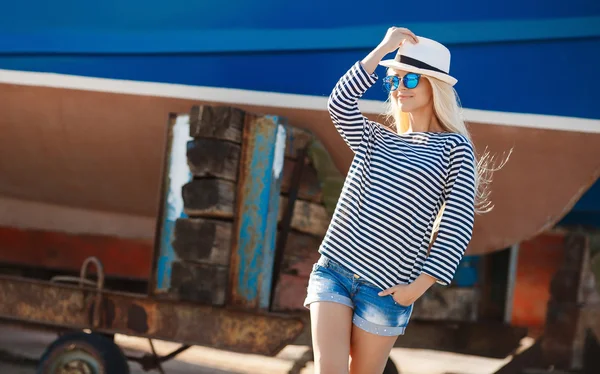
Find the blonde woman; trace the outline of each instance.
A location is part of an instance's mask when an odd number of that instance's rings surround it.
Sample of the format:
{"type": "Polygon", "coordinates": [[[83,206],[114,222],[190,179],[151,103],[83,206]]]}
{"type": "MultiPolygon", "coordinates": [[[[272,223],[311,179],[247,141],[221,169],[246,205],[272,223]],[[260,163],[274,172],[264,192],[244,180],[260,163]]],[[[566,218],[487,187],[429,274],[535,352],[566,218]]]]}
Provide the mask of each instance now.
{"type": "Polygon", "coordinates": [[[486,198],[478,191],[481,183],[480,170],[466,126],[460,116],[458,103],[453,87],[457,80],[449,75],[450,53],[442,44],[426,38],[418,37],[408,29],[392,27],[378,46],[361,61],[356,62],[338,82],[329,98],[328,107],[333,123],[355,155],[326,235],[319,249],[321,256],[311,272],[305,306],[310,309],[316,374],[367,374],[382,373],[391,350],[398,336],[403,334],[411,316],[414,302],[436,282],[445,285],[449,284],[471,238],[475,209],[486,198]],[[378,79],[375,70],[379,64],[388,68],[383,84],[389,92],[391,126],[384,126],[363,116],[358,107],[358,100],[378,79]],[[385,55],[399,49],[394,59],[382,61],[385,55]]]}

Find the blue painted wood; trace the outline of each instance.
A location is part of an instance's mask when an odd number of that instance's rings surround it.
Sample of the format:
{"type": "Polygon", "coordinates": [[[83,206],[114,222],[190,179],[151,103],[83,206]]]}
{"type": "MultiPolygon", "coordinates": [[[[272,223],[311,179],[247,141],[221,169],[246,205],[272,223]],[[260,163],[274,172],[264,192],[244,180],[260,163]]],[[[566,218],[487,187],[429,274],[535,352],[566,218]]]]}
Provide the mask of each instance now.
{"type": "Polygon", "coordinates": [[[268,116],[277,126],[275,138],[275,146],[273,158],[273,165],[271,171],[270,199],[269,203],[264,241],[262,253],[262,270],[259,285],[259,308],[265,310],[269,308],[271,290],[274,285],[272,283],[276,248],[277,228],[280,206],[280,193],[281,189],[284,160],[286,145],[287,132],[285,119],[277,116],[268,116]]]}
{"type": "Polygon", "coordinates": [[[237,197],[236,226],[237,244],[233,245],[230,272],[231,285],[229,303],[249,309],[267,308],[270,294],[275,247],[276,226],[278,217],[282,167],[285,148],[285,128],[276,117],[246,120],[244,131],[237,197]]]}
{"type": "Polygon", "coordinates": [[[190,139],[189,116],[181,114],[173,124],[169,124],[170,128],[167,145],[168,159],[165,169],[166,187],[164,191],[162,213],[162,226],[160,230],[158,244],[159,242],[155,292],[167,292],[170,287],[172,263],[178,259],[172,245],[172,237],[175,221],[179,218],[186,218],[183,207],[182,187],[193,178],[187,162],[187,144],[190,139]]]}
{"type": "MultiPolygon", "coordinates": [[[[143,32],[126,30],[110,31],[86,30],[77,29],[72,31],[43,30],[36,32],[0,32],[0,54],[41,53],[67,53],[71,54],[108,53],[144,54],[149,53],[221,53],[244,52],[341,50],[370,49],[378,43],[390,24],[379,23],[375,25],[362,25],[338,28],[260,29],[164,30],[160,31],[148,30],[143,32]]],[[[538,19],[514,19],[432,22],[403,22],[402,26],[409,28],[417,34],[429,37],[448,45],[487,43],[549,41],[600,37],[600,16],[538,19]]]]}

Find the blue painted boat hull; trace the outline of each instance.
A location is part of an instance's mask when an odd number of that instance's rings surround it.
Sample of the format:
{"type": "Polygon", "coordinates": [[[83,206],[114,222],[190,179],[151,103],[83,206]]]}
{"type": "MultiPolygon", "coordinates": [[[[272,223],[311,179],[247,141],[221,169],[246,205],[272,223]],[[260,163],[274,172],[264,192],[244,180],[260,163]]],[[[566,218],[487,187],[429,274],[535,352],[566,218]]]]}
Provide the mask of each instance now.
{"type": "MultiPolygon", "coordinates": [[[[285,117],[290,124],[314,131],[343,172],[353,156],[333,129],[324,103],[337,79],[357,60],[365,56],[392,24],[406,25],[418,34],[443,41],[452,51],[452,74],[458,78],[457,88],[478,150],[488,149],[500,156],[513,147],[512,161],[494,179],[492,199],[496,206],[494,212],[479,219],[473,241],[473,252],[480,253],[506,247],[558,222],[600,175],[600,117],[597,68],[600,64],[600,3],[584,0],[539,2],[534,0],[485,3],[473,0],[451,1],[432,0],[425,11],[400,7],[393,1],[378,1],[357,5],[341,0],[326,2],[233,1],[225,3],[177,0],[172,2],[144,1],[88,3],[60,0],[53,2],[6,3],[0,19],[0,136],[1,164],[0,194],[22,208],[22,213],[0,216],[0,225],[20,226],[33,225],[37,229],[100,233],[113,236],[153,238],[165,129],[169,113],[187,113],[193,104],[216,103],[237,106],[249,111],[285,117]],[[42,220],[31,223],[29,201],[44,205],[35,209],[62,218],[55,223],[42,220]]],[[[365,94],[366,114],[374,119],[385,94],[379,83],[365,94]]]]}

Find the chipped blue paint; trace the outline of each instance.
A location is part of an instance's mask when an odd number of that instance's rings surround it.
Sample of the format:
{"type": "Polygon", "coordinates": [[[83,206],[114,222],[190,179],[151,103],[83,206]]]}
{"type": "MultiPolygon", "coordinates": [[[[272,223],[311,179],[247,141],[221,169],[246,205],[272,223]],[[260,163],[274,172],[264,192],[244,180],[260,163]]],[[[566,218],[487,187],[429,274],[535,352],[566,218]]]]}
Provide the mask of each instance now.
{"type": "Polygon", "coordinates": [[[234,278],[233,291],[234,303],[243,305],[248,308],[268,307],[275,247],[281,180],[281,173],[285,148],[285,127],[278,123],[279,117],[269,117],[271,121],[258,120],[247,125],[244,148],[246,164],[241,166],[245,168],[239,181],[238,194],[238,246],[234,249],[231,273],[238,276],[234,278]]]}
{"type": "Polygon", "coordinates": [[[277,125],[277,129],[275,139],[275,147],[271,172],[270,199],[266,223],[266,229],[264,237],[262,265],[262,269],[260,281],[259,308],[265,310],[269,308],[271,290],[272,286],[272,278],[276,247],[277,227],[279,212],[279,207],[281,186],[286,144],[286,138],[287,132],[283,120],[279,117],[270,117],[277,125]]]}
{"type": "Polygon", "coordinates": [[[157,274],[156,291],[166,291],[170,287],[172,263],[177,259],[177,257],[172,246],[172,237],[175,221],[179,218],[183,218],[187,217],[183,209],[182,187],[192,179],[192,174],[188,166],[187,159],[187,144],[190,139],[189,116],[182,115],[177,117],[176,121],[172,128],[171,136],[169,139],[170,143],[167,149],[170,149],[166,170],[167,186],[165,190],[164,204],[162,213],[163,217],[159,245],[159,251],[157,265],[157,274]]]}

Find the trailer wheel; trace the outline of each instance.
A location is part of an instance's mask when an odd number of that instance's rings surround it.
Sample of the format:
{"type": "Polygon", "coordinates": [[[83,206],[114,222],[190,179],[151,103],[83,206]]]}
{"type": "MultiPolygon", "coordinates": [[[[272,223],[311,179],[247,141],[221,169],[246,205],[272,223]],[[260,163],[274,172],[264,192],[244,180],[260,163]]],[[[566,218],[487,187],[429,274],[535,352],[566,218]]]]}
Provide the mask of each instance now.
{"type": "Polygon", "coordinates": [[[53,342],[46,350],[42,356],[37,370],[37,374],[129,374],[129,367],[126,358],[118,346],[111,340],[101,335],[78,332],[63,335],[53,342]]]}
{"type": "Polygon", "coordinates": [[[390,357],[388,360],[384,369],[383,374],[400,374],[400,373],[395,364],[390,357]]]}

